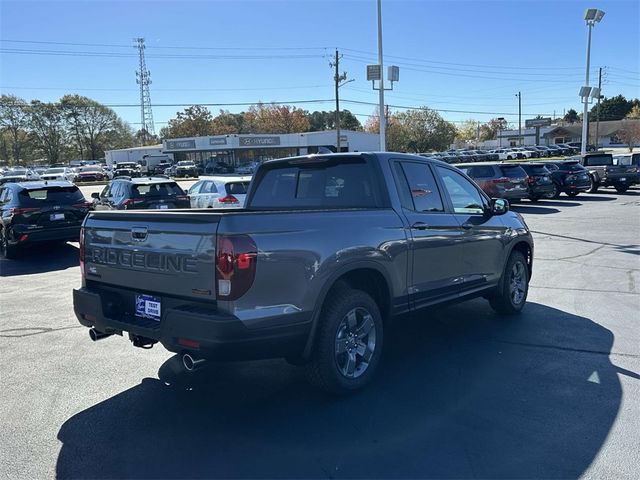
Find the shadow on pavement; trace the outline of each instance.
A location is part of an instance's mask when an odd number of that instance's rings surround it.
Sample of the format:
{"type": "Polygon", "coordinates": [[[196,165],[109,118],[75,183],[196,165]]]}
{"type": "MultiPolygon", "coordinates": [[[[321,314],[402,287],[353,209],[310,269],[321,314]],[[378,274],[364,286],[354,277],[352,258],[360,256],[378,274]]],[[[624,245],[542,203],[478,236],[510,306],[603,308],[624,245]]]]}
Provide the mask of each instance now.
{"type": "Polygon", "coordinates": [[[539,205],[529,204],[517,204],[511,206],[511,209],[517,212],[525,214],[551,214],[561,212],[557,209],[539,205]]]}
{"type": "MultiPolygon", "coordinates": [[[[616,197],[609,196],[605,196],[594,194],[590,194],[586,193],[584,194],[580,194],[579,197],[573,197],[581,202],[585,201],[588,202],[611,201],[616,200],[616,197]]],[[[612,193],[617,194],[614,190],[612,193]]],[[[602,192],[605,193],[607,192],[602,192]]]]}
{"type": "Polygon", "coordinates": [[[301,369],[279,360],[243,363],[216,364],[191,376],[181,373],[175,356],[160,367],[159,378],[144,378],[140,384],[70,417],[57,434],[62,444],[57,463],[57,478],[165,478],[169,477],[248,478],[352,477],[367,478],[476,478],[578,478],[596,457],[615,419],[622,399],[618,374],[637,375],[613,366],[609,358],[613,333],[590,320],[532,302],[520,317],[507,319],[495,316],[484,301],[478,300],[405,320],[387,333],[384,361],[373,384],[360,394],[344,398],[328,397],[306,386],[301,369]]]}
{"type": "MultiPolygon", "coordinates": [[[[577,202],[569,200],[563,200],[563,197],[558,198],[553,200],[549,199],[542,199],[539,201],[539,205],[544,206],[553,206],[570,207],[574,207],[579,206],[582,204],[577,202]]],[[[569,197],[564,197],[565,199],[569,197]]]]}
{"type": "Polygon", "coordinates": [[[9,260],[0,257],[0,277],[14,276],[41,273],[62,270],[72,267],[79,266],[79,256],[78,247],[68,243],[51,243],[46,244],[30,246],[19,252],[18,258],[9,260]]]}

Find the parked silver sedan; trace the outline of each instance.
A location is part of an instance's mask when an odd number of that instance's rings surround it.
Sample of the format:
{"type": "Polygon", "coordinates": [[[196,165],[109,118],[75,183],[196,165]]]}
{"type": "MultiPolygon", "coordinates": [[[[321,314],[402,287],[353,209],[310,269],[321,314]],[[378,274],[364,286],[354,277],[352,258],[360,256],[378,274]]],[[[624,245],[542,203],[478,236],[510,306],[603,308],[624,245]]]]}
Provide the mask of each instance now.
{"type": "Polygon", "coordinates": [[[188,189],[191,204],[191,208],[241,208],[244,204],[247,190],[252,176],[212,176],[210,177],[202,178],[188,189]]]}

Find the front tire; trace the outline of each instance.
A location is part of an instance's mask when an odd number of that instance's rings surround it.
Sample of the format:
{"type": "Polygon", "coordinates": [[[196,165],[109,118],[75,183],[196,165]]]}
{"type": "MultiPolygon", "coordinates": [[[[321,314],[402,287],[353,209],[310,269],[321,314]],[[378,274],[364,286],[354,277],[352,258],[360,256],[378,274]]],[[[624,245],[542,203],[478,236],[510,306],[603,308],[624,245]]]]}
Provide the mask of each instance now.
{"type": "Polygon", "coordinates": [[[513,251],[508,259],[501,283],[501,292],[489,298],[490,306],[499,314],[511,315],[520,313],[524,307],[528,295],[529,275],[527,263],[523,254],[518,251],[513,251]]]}
{"type": "Polygon", "coordinates": [[[326,392],[338,395],[349,394],[365,387],[371,380],[380,361],[383,341],[383,324],[379,308],[371,296],[360,290],[356,290],[344,285],[338,285],[329,294],[322,311],[319,328],[310,361],[306,365],[307,377],[311,384],[326,392]]]}
{"type": "Polygon", "coordinates": [[[626,193],[629,187],[627,186],[616,186],[615,188],[617,193],[622,194],[626,193]]]}
{"type": "Polygon", "coordinates": [[[588,192],[589,193],[595,193],[598,191],[599,185],[597,181],[591,176],[590,177],[590,186],[588,192]]]}

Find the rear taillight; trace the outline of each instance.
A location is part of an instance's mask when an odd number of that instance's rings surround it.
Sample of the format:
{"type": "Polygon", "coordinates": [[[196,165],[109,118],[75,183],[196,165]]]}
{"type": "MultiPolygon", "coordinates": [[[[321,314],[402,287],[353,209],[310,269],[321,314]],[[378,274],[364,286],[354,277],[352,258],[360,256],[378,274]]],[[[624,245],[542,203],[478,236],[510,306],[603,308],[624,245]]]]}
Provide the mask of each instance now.
{"type": "Polygon", "coordinates": [[[79,256],[81,275],[83,278],[85,275],[84,263],[85,259],[85,247],[84,243],[85,239],[85,233],[84,228],[83,226],[80,230],[79,243],[79,256]]]}
{"type": "Polygon", "coordinates": [[[239,203],[239,200],[235,197],[230,194],[225,196],[218,199],[219,203],[228,204],[234,204],[239,203]]]}
{"type": "Polygon", "coordinates": [[[176,198],[177,200],[182,201],[190,201],[190,197],[187,195],[178,195],[176,198]]]}
{"type": "Polygon", "coordinates": [[[76,203],[78,204],[73,204],[72,207],[77,208],[89,208],[93,207],[93,203],[84,201],[86,202],[76,203]]]}
{"type": "Polygon", "coordinates": [[[501,178],[494,179],[491,181],[495,184],[509,183],[510,182],[509,178],[505,177],[501,177],[501,178]]]}
{"type": "Polygon", "coordinates": [[[123,203],[124,208],[126,208],[135,204],[140,203],[144,201],[144,199],[140,198],[130,198],[126,200],[123,203]]]}
{"type": "Polygon", "coordinates": [[[532,176],[527,176],[526,179],[528,184],[534,184],[535,182],[535,178],[532,176]]]}
{"type": "Polygon", "coordinates": [[[36,212],[41,210],[38,208],[27,208],[15,207],[10,209],[9,213],[13,215],[36,212]]]}
{"type": "Polygon", "coordinates": [[[247,235],[220,235],[217,240],[216,263],[216,276],[217,298],[223,300],[234,300],[239,298],[247,292],[254,281],[257,261],[257,248],[252,238],[247,235]]]}

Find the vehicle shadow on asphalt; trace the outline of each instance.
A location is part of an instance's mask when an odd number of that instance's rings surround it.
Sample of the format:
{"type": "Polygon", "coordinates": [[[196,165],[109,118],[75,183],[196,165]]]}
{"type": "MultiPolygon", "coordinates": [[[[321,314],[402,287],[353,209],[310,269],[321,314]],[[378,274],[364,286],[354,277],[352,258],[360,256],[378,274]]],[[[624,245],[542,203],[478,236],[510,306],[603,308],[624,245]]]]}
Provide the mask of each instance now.
{"type": "Polygon", "coordinates": [[[217,364],[189,376],[181,371],[174,356],[160,368],[159,379],[145,377],[140,384],[72,416],[61,426],[58,437],[62,445],[56,466],[58,478],[165,478],[169,477],[246,478],[334,478],[338,477],[367,478],[452,478],[579,477],[591,463],[607,438],[621,403],[621,386],[617,374],[636,375],[613,366],[609,357],[613,339],[612,333],[589,319],[531,302],[519,318],[498,318],[481,299],[405,320],[387,332],[384,360],[373,384],[361,393],[345,398],[328,397],[306,385],[301,369],[279,360],[217,364]]]}
{"type": "Polygon", "coordinates": [[[511,208],[512,210],[520,213],[529,214],[551,214],[561,212],[558,209],[549,207],[531,204],[519,204],[517,205],[512,205],[511,208]]]}
{"type": "Polygon", "coordinates": [[[56,271],[79,266],[79,254],[78,247],[68,243],[55,243],[51,244],[46,244],[30,246],[19,252],[18,258],[9,260],[0,257],[0,277],[6,277],[33,274],[56,271]]]}
{"type": "MultiPolygon", "coordinates": [[[[578,199],[581,202],[592,202],[609,201],[613,201],[617,198],[613,196],[605,196],[593,194],[581,194],[578,199]]],[[[613,192],[608,192],[618,195],[614,190],[613,192]]],[[[602,193],[607,193],[606,191],[602,193]]]]}

